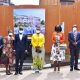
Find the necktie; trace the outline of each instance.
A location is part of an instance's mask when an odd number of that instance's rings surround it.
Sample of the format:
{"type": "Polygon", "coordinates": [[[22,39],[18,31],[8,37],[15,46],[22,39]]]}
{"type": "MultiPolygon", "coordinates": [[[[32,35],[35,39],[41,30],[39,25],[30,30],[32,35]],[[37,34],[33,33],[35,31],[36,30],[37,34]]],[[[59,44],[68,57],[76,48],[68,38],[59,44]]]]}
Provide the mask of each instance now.
{"type": "Polygon", "coordinates": [[[74,33],[74,39],[76,42],[76,33],[74,33]]]}

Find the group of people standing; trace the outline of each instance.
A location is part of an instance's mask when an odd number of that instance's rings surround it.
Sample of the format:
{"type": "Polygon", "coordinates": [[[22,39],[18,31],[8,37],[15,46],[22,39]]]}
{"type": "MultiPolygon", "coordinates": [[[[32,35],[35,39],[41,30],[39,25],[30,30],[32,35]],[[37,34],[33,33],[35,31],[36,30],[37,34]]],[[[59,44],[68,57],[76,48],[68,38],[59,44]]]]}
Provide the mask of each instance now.
{"type": "MultiPolygon", "coordinates": [[[[11,67],[13,64],[14,58],[15,60],[15,75],[21,74],[22,76],[22,68],[24,59],[25,53],[28,53],[28,42],[27,44],[28,40],[27,42],[28,38],[27,40],[27,35],[23,34],[23,29],[21,26],[19,29],[19,34],[13,35],[13,34],[12,30],[9,30],[8,32],[8,36],[4,37],[4,38],[0,36],[0,59],[1,63],[5,65],[6,69],[6,75],[8,75],[12,74],[11,71],[11,67]],[[5,60],[2,59],[2,55],[4,54],[6,55],[5,60]]],[[[39,70],[41,70],[43,66],[44,62],[44,52],[45,54],[44,46],[45,40],[44,35],[40,32],[40,28],[39,26],[36,30],[36,34],[35,32],[32,36],[31,44],[32,42],[32,50],[33,64],[33,68],[35,72],[39,72],[39,70]]]]}
{"type": "MultiPolygon", "coordinates": [[[[54,71],[56,71],[56,67],[58,67],[58,71],[60,71],[60,66],[61,60],[62,62],[65,58],[64,59],[63,54],[65,56],[64,52],[65,54],[65,50],[63,50],[60,48],[61,44],[64,44],[65,38],[67,36],[64,36],[64,32],[63,34],[62,29],[60,25],[56,25],[58,26],[55,26],[55,31],[53,32],[52,39],[53,43],[52,47],[50,60],[53,61],[54,65],[54,71]]],[[[73,25],[72,29],[73,30],[69,32],[68,35],[68,39],[70,54],[70,71],[76,70],[80,70],[78,67],[78,62],[80,47],[80,32],[78,32],[78,30],[77,25],[73,25]]],[[[64,45],[63,46],[66,50],[66,46],[64,45]]]]}
{"type": "MultiPolygon", "coordinates": [[[[28,53],[28,46],[27,41],[28,43],[27,35],[23,34],[23,29],[21,26],[19,29],[19,34],[13,35],[13,34],[12,30],[9,30],[8,32],[8,36],[4,37],[4,38],[0,36],[0,63],[1,63],[5,64],[6,70],[6,75],[8,75],[12,74],[11,71],[11,67],[13,64],[14,58],[15,60],[15,75],[21,74],[22,76],[22,69],[25,53],[28,53]],[[7,58],[6,57],[6,61],[1,60],[1,58],[3,54],[5,54],[7,58]]],[[[37,26],[36,31],[32,36],[31,42],[32,46],[32,51],[33,65],[33,69],[35,73],[38,72],[38,73],[40,72],[38,71],[42,69],[44,64],[45,51],[44,47],[45,41],[44,33],[43,35],[40,31],[40,27],[38,27],[37,26]]],[[[56,25],[58,26],[55,26],[55,30],[52,35],[52,41],[53,43],[51,51],[51,55],[50,60],[52,60],[54,64],[54,70],[55,72],[57,67],[58,67],[58,71],[60,71],[60,67],[61,61],[62,61],[66,58],[62,57],[66,55],[63,54],[65,54],[65,50],[61,50],[60,45],[64,43],[65,39],[64,36],[65,38],[63,31],[62,33],[62,29],[60,25],[56,25]]],[[[70,50],[70,71],[73,71],[73,69],[78,70],[80,70],[78,67],[78,59],[80,48],[80,32],[77,31],[77,27],[75,24],[72,28],[72,31],[68,33],[69,48],[70,50]]]]}

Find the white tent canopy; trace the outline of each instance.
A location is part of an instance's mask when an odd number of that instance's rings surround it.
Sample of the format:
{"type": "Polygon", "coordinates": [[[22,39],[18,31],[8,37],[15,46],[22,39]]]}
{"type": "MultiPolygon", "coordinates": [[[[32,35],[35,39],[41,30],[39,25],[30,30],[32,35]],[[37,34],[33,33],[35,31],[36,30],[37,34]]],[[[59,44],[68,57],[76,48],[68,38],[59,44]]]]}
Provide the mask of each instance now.
{"type": "Polygon", "coordinates": [[[11,0],[11,4],[12,3],[16,5],[39,5],[39,0],[11,0]]]}

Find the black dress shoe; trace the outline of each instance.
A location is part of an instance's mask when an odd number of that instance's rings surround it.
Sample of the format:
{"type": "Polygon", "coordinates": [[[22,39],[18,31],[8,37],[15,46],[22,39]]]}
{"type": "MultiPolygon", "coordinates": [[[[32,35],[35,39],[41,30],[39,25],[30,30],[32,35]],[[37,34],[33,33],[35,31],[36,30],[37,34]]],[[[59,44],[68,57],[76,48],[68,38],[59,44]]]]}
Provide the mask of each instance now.
{"type": "Polygon", "coordinates": [[[35,73],[39,73],[39,70],[36,70],[35,73]]]}
{"type": "Polygon", "coordinates": [[[9,74],[13,74],[14,73],[9,72],[9,74]]]}
{"type": "Polygon", "coordinates": [[[12,75],[10,73],[6,73],[6,75],[12,75]]]}
{"type": "Polygon", "coordinates": [[[76,70],[80,71],[80,69],[78,68],[74,68],[74,70],[76,70]]]}
{"type": "Polygon", "coordinates": [[[72,67],[70,70],[71,71],[73,71],[72,67]]]}
{"type": "Polygon", "coordinates": [[[18,73],[16,71],[14,75],[18,75],[18,73]]]}
{"type": "Polygon", "coordinates": [[[18,73],[21,75],[24,73],[20,72],[18,73]]]}

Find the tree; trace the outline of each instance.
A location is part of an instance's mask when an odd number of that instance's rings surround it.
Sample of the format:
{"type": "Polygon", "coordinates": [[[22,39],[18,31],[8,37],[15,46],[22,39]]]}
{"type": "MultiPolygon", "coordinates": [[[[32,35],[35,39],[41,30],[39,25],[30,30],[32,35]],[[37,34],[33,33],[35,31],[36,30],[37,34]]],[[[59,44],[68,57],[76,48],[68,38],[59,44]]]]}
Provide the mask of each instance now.
{"type": "Polygon", "coordinates": [[[45,21],[43,19],[41,22],[42,25],[45,25],[45,21]]]}

